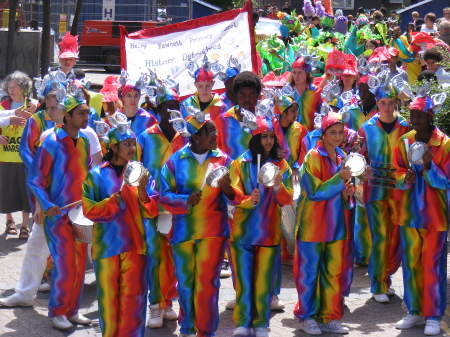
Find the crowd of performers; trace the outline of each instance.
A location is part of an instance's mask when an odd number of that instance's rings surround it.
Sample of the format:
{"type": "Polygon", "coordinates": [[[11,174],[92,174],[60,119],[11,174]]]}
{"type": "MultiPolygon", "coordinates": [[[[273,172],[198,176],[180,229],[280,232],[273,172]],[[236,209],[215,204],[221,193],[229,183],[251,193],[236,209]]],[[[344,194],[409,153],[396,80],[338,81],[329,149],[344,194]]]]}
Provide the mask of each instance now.
{"type": "MultiPolygon", "coordinates": [[[[0,300],[3,306],[31,306],[47,265],[51,259],[49,315],[55,328],[64,330],[92,321],[79,313],[87,256],[93,259],[102,336],[144,336],[147,306],[150,312],[147,325],[161,328],[164,320],[178,319],[181,336],[214,336],[219,322],[218,304],[221,272],[226,259],[231,265],[235,299],[226,305],[233,310],[234,336],[269,336],[270,309],[283,307],[279,300],[282,258],[290,248],[294,256],[293,268],[298,300],[294,313],[302,330],[314,336],[326,332],[345,334],[349,329],[342,325],[344,298],[349,295],[354,264],[367,265],[374,300],[385,304],[394,293],[390,279],[402,263],[407,315],[394,326],[401,330],[425,323],[425,335],[440,334],[440,321],[446,308],[447,249],[450,179],[450,138],[434,124],[435,114],[445,114],[447,75],[439,65],[445,44],[425,33],[408,37],[383,35],[385,23],[360,15],[348,32],[336,33],[330,14],[322,14],[322,30],[310,25],[300,33],[295,16],[280,14],[290,30],[287,44],[272,37],[258,43],[264,77],[249,71],[241,71],[239,61],[231,55],[227,66],[213,67],[205,55],[192,74],[197,92],[181,100],[174,82],[151,71],[136,80],[126,75],[108,77],[99,95],[89,90],[81,75],[73,70],[79,52],[75,37],[66,35],[60,45],[60,69],[52,72],[35,85],[42,102],[29,100],[29,84],[18,71],[5,78],[8,98],[1,103],[2,134],[23,133],[16,153],[26,175],[27,199],[35,219],[15,294],[0,300]],[[92,224],[91,253],[88,254],[86,241],[79,238],[70,213],[78,208],[92,224]],[[295,55],[292,60],[278,57],[287,73],[277,68],[273,48],[278,45],[295,55]],[[211,90],[219,76],[227,88],[221,96],[211,90]],[[369,51],[367,37],[378,39],[381,46],[369,51]],[[417,85],[422,61],[430,70],[420,75],[425,81],[417,85]],[[177,297],[180,308],[178,315],[171,307],[177,297]],[[352,158],[364,163],[359,173],[352,158]],[[130,172],[139,176],[132,182],[130,172]],[[408,116],[402,118],[400,107],[408,116]]],[[[10,177],[18,187],[26,184],[17,177],[10,177]]]]}

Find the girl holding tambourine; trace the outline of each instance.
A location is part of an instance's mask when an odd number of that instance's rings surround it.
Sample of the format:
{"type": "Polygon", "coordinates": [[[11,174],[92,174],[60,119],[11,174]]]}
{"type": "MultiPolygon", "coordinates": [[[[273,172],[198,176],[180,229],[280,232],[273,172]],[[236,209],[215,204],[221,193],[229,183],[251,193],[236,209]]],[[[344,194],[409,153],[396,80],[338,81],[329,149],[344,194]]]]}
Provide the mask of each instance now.
{"type": "Polygon", "coordinates": [[[322,120],[321,126],[322,136],[316,147],[309,151],[305,157],[300,173],[300,179],[302,190],[297,210],[297,218],[296,245],[294,267],[294,276],[299,298],[299,305],[295,312],[296,316],[300,319],[300,328],[308,334],[319,334],[323,331],[335,333],[347,333],[348,329],[342,326],[340,322],[343,315],[343,303],[345,283],[343,272],[346,259],[343,255],[345,251],[346,228],[345,223],[345,208],[350,205],[349,201],[354,190],[346,183],[351,177],[350,169],[343,166],[344,153],[339,147],[344,138],[344,125],[340,114],[329,112],[322,120]]]}
{"type": "Polygon", "coordinates": [[[273,128],[272,121],[263,117],[257,117],[257,129],[252,131],[252,137],[249,144],[249,150],[232,162],[230,172],[231,184],[235,192],[235,198],[233,202],[236,207],[230,235],[232,262],[235,274],[236,303],[233,314],[233,319],[236,326],[233,336],[253,336],[262,337],[269,336],[268,331],[270,315],[270,307],[276,271],[276,259],[279,254],[281,234],[281,207],[292,203],[292,193],[291,170],[288,163],[281,156],[281,152],[273,128]],[[270,163],[277,172],[269,188],[258,184],[259,163],[270,163]]]}
{"type": "Polygon", "coordinates": [[[85,216],[94,222],[92,246],[92,255],[97,283],[97,297],[99,305],[100,321],[103,336],[125,337],[144,336],[145,330],[146,297],[147,289],[146,254],[147,250],[143,218],[153,218],[158,214],[157,201],[147,193],[146,188],[148,181],[148,175],[143,174],[136,187],[124,183],[124,167],[135,157],[136,147],[136,136],[129,128],[114,128],[108,132],[109,150],[105,156],[103,163],[90,171],[83,185],[83,209],[85,216]]]}

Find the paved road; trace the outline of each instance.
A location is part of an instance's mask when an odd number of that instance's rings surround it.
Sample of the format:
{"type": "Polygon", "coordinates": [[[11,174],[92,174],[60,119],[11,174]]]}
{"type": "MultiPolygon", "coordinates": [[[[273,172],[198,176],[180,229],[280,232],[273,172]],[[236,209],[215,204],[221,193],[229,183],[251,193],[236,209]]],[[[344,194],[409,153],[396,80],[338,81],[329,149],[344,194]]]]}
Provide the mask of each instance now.
{"type": "MultiPolygon", "coordinates": [[[[399,331],[394,328],[394,323],[404,315],[404,307],[401,300],[402,294],[401,270],[395,275],[393,284],[398,295],[393,298],[390,304],[378,304],[370,297],[368,276],[366,268],[355,268],[354,280],[351,295],[346,300],[347,309],[343,321],[345,326],[350,327],[350,337],[368,336],[377,337],[395,336],[410,337],[423,336],[423,329],[418,327],[405,331],[399,331]]],[[[62,333],[53,329],[47,316],[47,304],[48,294],[39,293],[34,308],[0,308],[0,337],[52,337],[69,336],[77,337],[100,336],[98,324],[98,320],[94,322],[93,327],[85,328],[80,327],[67,333],[62,333]]],[[[0,296],[11,294],[19,276],[21,264],[26,244],[17,238],[1,234],[0,239],[0,296]]],[[[271,337],[298,337],[307,335],[298,330],[298,324],[292,313],[296,300],[296,291],[291,267],[284,265],[283,276],[283,288],[280,298],[286,305],[286,311],[272,315],[271,324],[271,337]]],[[[219,302],[220,306],[220,322],[217,337],[231,337],[233,329],[231,311],[225,310],[225,303],[234,297],[230,279],[224,279],[222,283],[219,302]]],[[[81,312],[94,320],[98,317],[97,304],[95,298],[95,281],[92,269],[89,269],[86,276],[85,289],[81,312]]],[[[169,337],[178,336],[177,322],[172,322],[161,329],[147,330],[145,336],[160,337],[169,337]]],[[[442,323],[442,336],[447,336],[450,332],[447,326],[450,322],[449,309],[442,323]]],[[[5,218],[2,214],[0,218],[0,233],[4,228],[5,218]]],[[[15,215],[16,223],[20,220],[15,215]]],[[[177,304],[174,309],[179,310],[177,304]]],[[[447,303],[450,298],[447,295],[447,303]]]]}

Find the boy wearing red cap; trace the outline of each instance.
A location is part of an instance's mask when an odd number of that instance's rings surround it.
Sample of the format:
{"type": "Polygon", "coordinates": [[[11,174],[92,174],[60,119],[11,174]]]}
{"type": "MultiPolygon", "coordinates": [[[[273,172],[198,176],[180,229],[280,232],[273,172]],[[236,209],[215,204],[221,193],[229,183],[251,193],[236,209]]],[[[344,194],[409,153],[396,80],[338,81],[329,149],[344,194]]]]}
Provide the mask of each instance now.
{"type": "Polygon", "coordinates": [[[440,333],[439,322],[445,311],[446,305],[446,282],[448,213],[449,215],[447,192],[450,186],[450,138],[433,125],[433,100],[428,97],[418,97],[413,100],[409,107],[411,123],[413,130],[402,136],[395,150],[393,160],[397,185],[403,190],[399,210],[399,220],[401,244],[403,255],[403,279],[405,292],[404,299],[408,312],[406,316],[395,325],[397,329],[409,329],[416,325],[423,324],[426,318],[425,335],[436,335],[440,333]],[[418,142],[426,143],[426,151],[421,159],[416,160],[410,151],[418,142]]]}

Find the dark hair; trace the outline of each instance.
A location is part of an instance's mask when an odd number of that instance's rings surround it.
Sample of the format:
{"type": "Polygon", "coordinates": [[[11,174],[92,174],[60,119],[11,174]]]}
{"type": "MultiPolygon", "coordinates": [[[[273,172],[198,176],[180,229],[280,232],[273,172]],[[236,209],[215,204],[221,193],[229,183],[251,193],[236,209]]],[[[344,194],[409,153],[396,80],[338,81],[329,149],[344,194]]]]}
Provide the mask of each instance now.
{"type": "Polygon", "coordinates": [[[423,58],[425,61],[429,59],[433,60],[436,62],[441,62],[443,58],[442,55],[439,50],[435,49],[436,48],[431,48],[424,53],[423,58]]]}
{"type": "Polygon", "coordinates": [[[257,154],[261,154],[262,160],[262,164],[270,158],[273,160],[278,160],[282,159],[281,152],[281,148],[278,142],[276,135],[274,135],[274,144],[269,154],[269,158],[265,158],[264,156],[264,152],[263,148],[261,144],[261,134],[257,134],[250,139],[249,144],[249,149],[252,155],[252,161],[253,163],[257,163],[257,154]]]}
{"type": "MultiPolygon", "coordinates": [[[[310,72],[307,72],[305,69],[306,75],[306,83],[308,86],[311,85],[312,81],[312,77],[310,72]]],[[[288,83],[292,84],[291,85],[291,86],[295,86],[295,83],[293,78],[292,71],[288,76],[288,83]]]]}
{"type": "Polygon", "coordinates": [[[429,81],[431,80],[437,82],[437,78],[433,71],[427,70],[425,70],[421,72],[418,77],[418,81],[422,81],[426,80],[429,81]]]}
{"type": "Polygon", "coordinates": [[[103,161],[111,162],[112,158],[113,160],[114,153],[111,149],[110,147],[103,157],[103,161]]]}
{"type": "Polygon", "coordinates": [[[377,21],[382,21],[384,17],[383,13],[381,11],[377,10],[375,10],[372,14],[373,18],[377,21]]]}
{"type": "Polygon", "coordinates": [[[373,39],[368,39],[370,40],[366,40],[375,46],[375,48],[378,48],[379,46],[379,42],[377,40],[373,39]]]}
{"type": "Polygon", "coordinates": [[[436,15],[434,13],[430,12],[431,13],[427,13],[424,18],[424,20],[428,19],[432,22],[434,23],[436,20],[436,15]]]}
{"type": "Polygon", "coordinates": [[[86,74],[85,74],[84,70],[80,69],[74,69],[73,71],[76,79],[79,80],[81,80],[85,78],[86,74]]]}
{"type": "Polygon", "coordinates": [[[245,71],[240,73],[235,77],[233,85],[233,92],[235,95],[243,88],[247,87],[255,89],[258,95],[261,93],[262,87],[261,81],[257,75],[252,72],[248,71],[245,71]]]}
{"type": "Polygon", "coordinates": [[[320,17],[316,15],[315,15],[311,17],[311,21],[318,20],[320,20],[320,17]]]}

